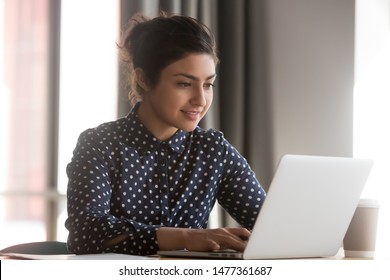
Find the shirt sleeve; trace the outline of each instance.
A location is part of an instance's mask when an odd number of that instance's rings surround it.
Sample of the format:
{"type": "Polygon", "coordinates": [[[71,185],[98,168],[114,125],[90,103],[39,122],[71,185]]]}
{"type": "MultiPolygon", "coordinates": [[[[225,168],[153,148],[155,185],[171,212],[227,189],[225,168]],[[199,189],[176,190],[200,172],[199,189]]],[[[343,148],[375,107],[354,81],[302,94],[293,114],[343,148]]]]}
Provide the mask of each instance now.
{"type": "Polygon", "coordinates": [[[218,200],[220,204],[240,225],[249,229],[252,229],[266,196],[266,193],[258,181],[254,172],[251,168],[246,159],[222,136],[222,143],[223,165],[224,167],[221,185],[218,191],[218,200]]]}
{"type": "Polygon", "coordinates": [[[118,218],[110,213],[110,203],[112,192],[112,178],[115,170],[111,153],[108,148],[98,142],[95,134],[92,130],[88,130],[81,134],[73,154],[73,158],[67,167],[68,182],[67,199],[67,204],[68,216],[65,225],[69,232],[68,241],[68,246],[70,251],[77,254],[85,254],[111,252],[143,255],[154,254],[157,250],[156,232],[159,226],[149,225],[136,222],[130,219],[118,218]],[[118,244],[108,247],[104,246],[105,242],[119,235],[125,235],[126,239],[118,244]]]}

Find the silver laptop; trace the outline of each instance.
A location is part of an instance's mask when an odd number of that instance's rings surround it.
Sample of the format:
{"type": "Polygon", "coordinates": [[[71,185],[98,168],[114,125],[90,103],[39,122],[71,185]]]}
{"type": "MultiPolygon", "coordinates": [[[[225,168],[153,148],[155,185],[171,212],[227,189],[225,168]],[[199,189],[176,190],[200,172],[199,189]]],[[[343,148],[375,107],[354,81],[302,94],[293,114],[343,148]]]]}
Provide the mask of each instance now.
{"type": "Polygon", "coordinates": [[[341,248],[343,239],[353,215],[370,172],[373,164],[373,160],[335,157],[294,155],[284,155],[280,161],[263,205],[244,252],[225,251],[199,252],[181,250],[163,251],[157,252],[161,256],[168,256],[198,258],[226,258],[259,259],[300,258],[325,257],[334,256],[341,248]]]}

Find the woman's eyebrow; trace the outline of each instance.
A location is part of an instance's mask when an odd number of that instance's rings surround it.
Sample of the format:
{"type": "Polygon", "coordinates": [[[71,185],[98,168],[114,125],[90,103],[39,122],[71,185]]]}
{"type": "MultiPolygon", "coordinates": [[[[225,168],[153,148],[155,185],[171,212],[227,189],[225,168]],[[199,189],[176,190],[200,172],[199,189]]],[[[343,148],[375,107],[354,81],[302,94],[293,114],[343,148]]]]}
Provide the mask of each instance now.
{"type": "MultiPolygon", "coordinates": [[[[189,79],[196,81],[200,81],[200,78],[194,76],[190,74],[184,73],[179,73],[177,74],[172,75],[175,76],[183,76],[189,79]]],[[[216,75],[216,74],[212,74],[214,75],[211,75],[205,79],[208,80],[212,79],[217,76],[216,75]]]]}

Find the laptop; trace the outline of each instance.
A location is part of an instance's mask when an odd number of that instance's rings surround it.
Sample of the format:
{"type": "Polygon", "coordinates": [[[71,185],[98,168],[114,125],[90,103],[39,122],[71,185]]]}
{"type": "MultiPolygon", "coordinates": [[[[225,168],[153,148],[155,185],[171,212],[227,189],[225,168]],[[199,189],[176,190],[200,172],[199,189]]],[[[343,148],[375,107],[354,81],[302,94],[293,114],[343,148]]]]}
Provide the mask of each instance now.
{"type": "Polygon", "coordinates": [[[343,239],[350,223],[373,164],[373,160],[350,158],[301,155],[284,155],[279,163],[261,210],[258,216],[244,252],[228,251],[197,252],[182,250],[158,251],[159,256],[197,258],[262,259],[313,258],[328,257],[336,255],[342,246],[343,239]]]}

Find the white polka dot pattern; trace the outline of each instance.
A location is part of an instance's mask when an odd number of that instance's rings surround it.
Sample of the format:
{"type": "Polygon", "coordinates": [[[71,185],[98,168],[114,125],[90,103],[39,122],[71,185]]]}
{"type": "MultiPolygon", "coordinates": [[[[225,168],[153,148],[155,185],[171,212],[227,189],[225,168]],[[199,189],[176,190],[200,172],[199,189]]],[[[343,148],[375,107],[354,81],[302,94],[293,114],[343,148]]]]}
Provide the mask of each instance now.
{"type": "Polygon", "coordinates": [[[244,227],[251,228],[259,212],[265,197],[265,193],[245,159],[230,145],[221,132],[214,130],[205,131],[199,127],[189,133],[179,130],[168,142],[162,142],[155,138],[140,122],[136,113],[137,106],[126,118],[103,124],[96,128],[87,130],[80,135],[73,157],[67,168],[67,173],[69,178],[67,195],[68,203],[68,217],[65,225],[69,231],[68,246],[71,252],[82,254],[86,253],[111,252],[146,255],[155,253],[158,249],[156,231],[160,226],[195,228],[206,228],[209,216],[216,200],[244,227]],[[124,233],[129,238],[112,247],[104,247],[103,242],[124,233]]]}

